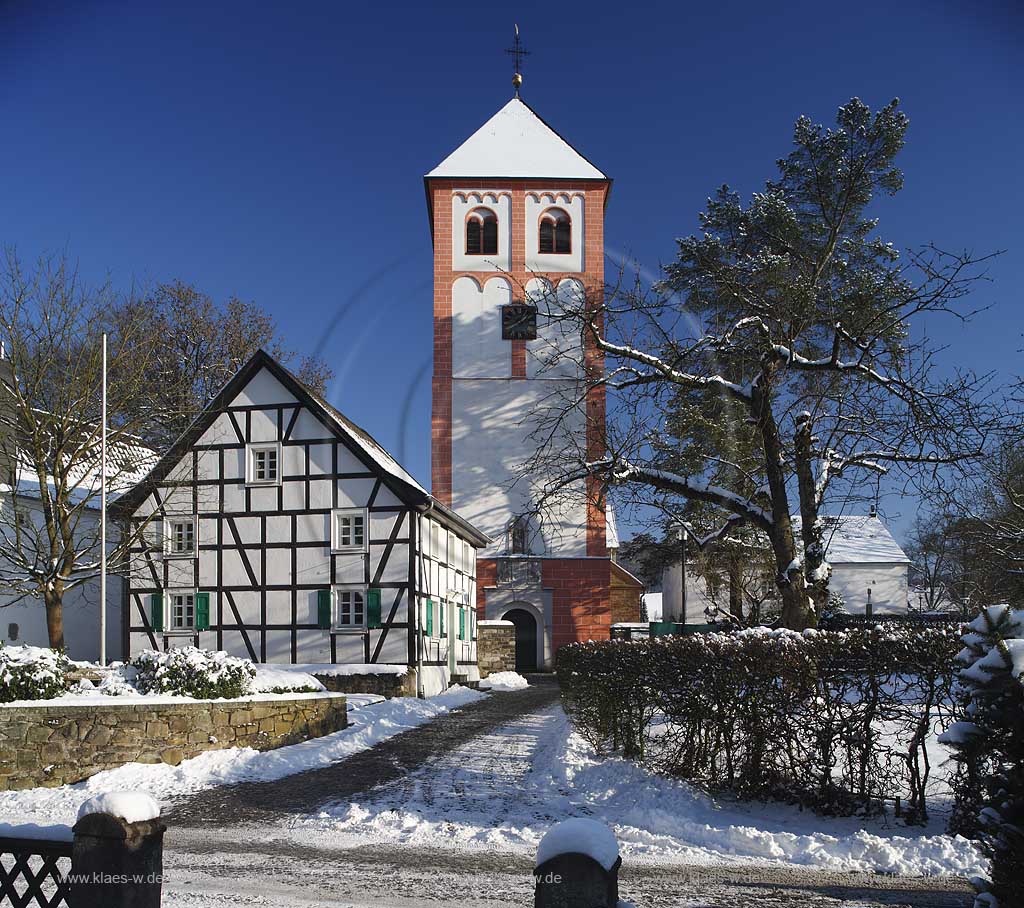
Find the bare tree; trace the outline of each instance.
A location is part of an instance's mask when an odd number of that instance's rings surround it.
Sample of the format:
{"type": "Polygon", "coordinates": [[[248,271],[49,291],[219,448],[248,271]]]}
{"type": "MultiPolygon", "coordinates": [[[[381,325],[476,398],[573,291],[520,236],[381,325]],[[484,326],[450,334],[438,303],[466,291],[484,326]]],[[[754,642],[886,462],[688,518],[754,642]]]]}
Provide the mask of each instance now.
{"type": "MultiPolygon", "coordinates": [[[[108,481],[112,491],[122,490],[142,477],[154,459],[151,452],[140,444],[138,434],[145,422],[138,402],[147,396],[146,367],[158,356],[159,345],[146,328],[145,320],[111,322],[111,316],[122,303],[108,286],[87,287],[64,259],[46,259],[27,272],[13,251],[8,251],[0,282],[0,330],[4,337],[3,381],[0,387],[0,454],[6,487],[0,519],[0,585],[17,600],[27,597],[43,600],[50,646],[64,647],[63,606],[65,594],[99,575],[99,519],[101,334],[109,329],[110,412],[118,414],[109,427],[108,481]]],[[[110,552],[116,562],[127,539],[110,552]]]]}
{"type": "Polygon", "coordinates": [[[628,503],[650,514],[682,513],[682,502],[699,502],[715,519],[709,531],[693,529],[692,542],[709,546],[743,526],[753,527],[769,539],[784,626],[799,628],[814,624],[827,601],[830,570],[825,557],[823,512],[827,504],[870,496],[881,477],[908,483],[958,468],[982,456],[997,413],[980,398],[988,380],[967,373],[941,374],[934,349],[913,328],[922,318],[941,313],[967,319],[959,304],[983,275],[971,253],[948,254],[932,246],[902,256],[878,236],[869,205],[901,188],[902,176],[894,163],[908,124],[895,101],[874,114],[856,98],[839,109],[836,128],[827,129],[802,117],[795,125],[793,151],[779,163],[780,175],[744,205],[729,187],[720,188],[701,217],[702,233],[678,240],[678,256],[655,287],[623,283],[576,302],[552,295],[539,301],[545,332],[578,337],[580,385],[572,402],[554,401],[534,420],[538,451],[523,472],[550,477],[545,494],[551,498],[585,478],[599,477],[601,489],[628,488],[628,503]],[[596,454],[565,429],[598,389],[610,395],[605,450],[596,454]]]}

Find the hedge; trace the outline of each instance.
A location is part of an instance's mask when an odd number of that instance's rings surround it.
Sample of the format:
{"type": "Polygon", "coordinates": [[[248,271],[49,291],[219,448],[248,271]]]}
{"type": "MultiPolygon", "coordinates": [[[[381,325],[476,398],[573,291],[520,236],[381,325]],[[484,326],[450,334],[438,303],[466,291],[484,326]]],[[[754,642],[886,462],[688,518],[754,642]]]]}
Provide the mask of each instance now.
{"type": "Polygon", "coordinates": [[[877,812],[896,799],[907,822],[922,823],[927,819],[926,789],[931,769],[925,743],[935,729],[951,721],[959,625],[913,627],[883,626],[836,632],[757,629],[648,640],[591,642],[570,645],[559,651],[557,670],[565,706],[577,730],[600,752],[620,752],[680,778],[746,798],[781,798],[832,813],[877,812]]]}

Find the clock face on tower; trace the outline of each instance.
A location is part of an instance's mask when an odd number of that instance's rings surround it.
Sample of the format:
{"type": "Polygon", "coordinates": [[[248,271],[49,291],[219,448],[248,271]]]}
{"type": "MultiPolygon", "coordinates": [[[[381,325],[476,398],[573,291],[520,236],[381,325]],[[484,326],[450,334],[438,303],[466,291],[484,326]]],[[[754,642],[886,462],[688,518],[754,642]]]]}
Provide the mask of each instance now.
{"type": "Polygon", "coordinates": [[[519,303],[502,306],[501,318],[502,330],[502,339],[507,340],[535,340],[537,336],[537,310],[535,306],[519,303]]]}

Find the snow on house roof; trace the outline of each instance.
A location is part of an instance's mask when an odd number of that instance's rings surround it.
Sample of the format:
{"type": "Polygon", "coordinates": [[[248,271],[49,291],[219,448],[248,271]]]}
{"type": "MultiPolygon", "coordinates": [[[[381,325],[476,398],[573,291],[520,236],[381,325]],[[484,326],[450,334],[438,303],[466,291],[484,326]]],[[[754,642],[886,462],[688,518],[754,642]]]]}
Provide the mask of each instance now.
{"type": "Polygon", "coordinates": [[[538,178],[606,180],[607,176],[579,153],[520,98],[513,98],[435,168],[427,174],[427,178],[538,178]]]}
{"type": "MultiPolygon", "coordinates": [[[[827,561],[832,564],[880,564],[909,563],[910,560],[890,532],[878,517],[861,515],[827,515],[822,518],[826,526],[824,537],[827,561]]],[[[799,534],[800,523],[799,518],[794,518],[794,532],[799,534]]]]}

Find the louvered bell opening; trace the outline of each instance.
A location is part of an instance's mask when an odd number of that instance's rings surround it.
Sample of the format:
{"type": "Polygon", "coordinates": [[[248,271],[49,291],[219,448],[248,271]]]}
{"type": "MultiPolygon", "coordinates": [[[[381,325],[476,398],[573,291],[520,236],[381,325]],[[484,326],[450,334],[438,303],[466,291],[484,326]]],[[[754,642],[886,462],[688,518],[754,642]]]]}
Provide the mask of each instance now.
{"type": "Polygon", "coordinates": [[[554,239],[555,247],[555,253],[560,254],[567,254],[571,252],[571,226],[568,219],[559,219],[555,226],[555,235],[554,239]]]}
{"type": "Polygon", "coordinates": [[[467,222],[466,231],[466,254],[472,255],[481,254],[482,238],[482,227],[479,219],[473,218],[467,222]]]}
{"type": "Polygon", "coordinates": [[[555,232],[553,220],[546,218],[540,223],[539,242],[539,252],[542,254],[550,254],[554,252],[554,236],[555,232]]]}
{"type": "Polygon", "coordinates": [[[497,219],[494,217],[486,217],[483,223],[482,232],[482,253],[487,254],[496,255],[498,251],[498,236],[497,219]]]}

